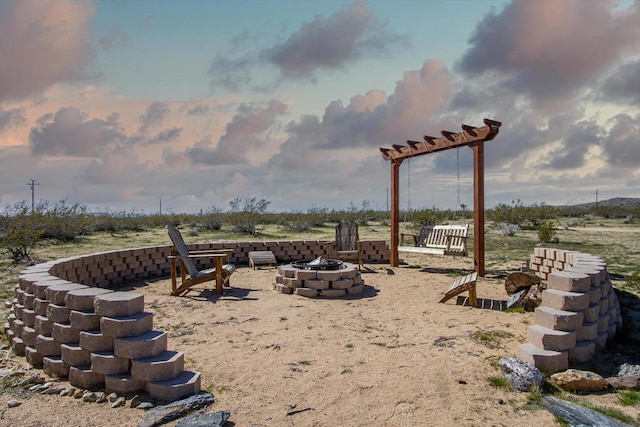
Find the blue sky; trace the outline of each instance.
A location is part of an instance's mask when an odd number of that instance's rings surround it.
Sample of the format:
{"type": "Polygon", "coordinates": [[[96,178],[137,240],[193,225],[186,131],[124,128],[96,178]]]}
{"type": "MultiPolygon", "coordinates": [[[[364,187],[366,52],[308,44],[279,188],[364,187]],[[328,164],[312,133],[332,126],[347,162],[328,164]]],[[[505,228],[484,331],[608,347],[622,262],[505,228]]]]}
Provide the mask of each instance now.
{"type": "MultiPolygon", "coordinates": [[[[637,1],[596,0],[304,1],[299,0],[181,1],[0,0],[0,203],[3,207],[32,197],[27,182],[37,180],[36,199],[75,201],[97,210],[157,212],[161,198],[164,212],[196,212],[213,208],[227,209],[233,198],[265,198],[275,211],[304,211],[311,207],[342,209],[367,201],[374,208],[385,209],[391,169],[377,149],[446,130],[459,131],[462,123],[481,126],[485,116],[504,122],[499,136],[486,145],[486,207],[519,199],[526,203],[568,204],[593,201],[598,189],[599,199],[640,196],[640,6],[637,1]]],[[[455,209],[457,202],[472,205],[472,150],[464,148],[405,161],[401,170],[401,207],[455,209]]]]}

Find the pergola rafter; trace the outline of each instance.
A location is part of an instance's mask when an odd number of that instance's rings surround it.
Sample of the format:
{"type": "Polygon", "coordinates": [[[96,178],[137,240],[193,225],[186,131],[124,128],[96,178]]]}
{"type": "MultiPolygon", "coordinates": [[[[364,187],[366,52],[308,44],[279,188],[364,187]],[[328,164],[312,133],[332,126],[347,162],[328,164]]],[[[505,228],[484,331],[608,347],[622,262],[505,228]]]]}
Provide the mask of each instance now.
{"type": "Polygon", "coordinates": [[[484,276],[484,142],[492,140],[498,134],[501,123],[490,119],[484,119],[485,126],[479,128],[466,125],[461,125],[463,132],[455,133],[443,130],[438,138],[425,135],[422,141],[407,140],[407,145],[392,144],[392,148],[380,148],[383,159],[391,161],[391,196],[392,200],[391,213],[391,247],[390,262],[391,266],[398,266],[399,220],[399,167],[404,159],[468,145],[474,151],[474,267],[479,276],[484,276]]]}

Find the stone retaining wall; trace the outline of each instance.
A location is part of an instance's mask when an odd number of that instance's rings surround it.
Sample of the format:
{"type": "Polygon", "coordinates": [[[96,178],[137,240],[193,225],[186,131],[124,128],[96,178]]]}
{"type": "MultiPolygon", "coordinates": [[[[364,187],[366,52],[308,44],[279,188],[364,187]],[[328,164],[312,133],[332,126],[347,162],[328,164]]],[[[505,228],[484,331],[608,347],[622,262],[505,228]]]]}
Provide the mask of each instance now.
{"type": "Polygon", "coordinates": [[[584,362],[590,360],[597,350],[604,348],[609,340],[613,338],[622,325],[622,320],[618,301],[610,281],[605,262],[599,257],[583,253],[558,249],[536,248],[530,259],[529,268],[542,279],[547,281],[547,288],[542,293],[542,304],[535,309],[535,324],[529,326],[527,331],[528,343],[519,345],[517,350],[519,358],[546,372],[554,372],[567,369],[570,362],[584,362]]]}
{"type": "MultiPolygon", "coordinates": [[[[20,274],[10,315],[4,327],[14,352],[25,357],[28,363],[35,367],[42,367],[49,376],[68,377],[71,386],[84,389],[104,388],[109,392],[114,391],[122,395],[132,394],[144,390],[158,401],[172,401],[200,391],[200,372],[183,371],[184,355],[180,352],[167,350],[167,334],[153,329],[153,313],[145,312],[143,295],[130,292],[118,292],[114,289],[127,283],[153,277],[167,277],[170,273],[170,265],[167,259],[172,246],[162,246],[106,252],[60,259],[29,267],[20,274]]],[[[230,262],[238,264],[248,264],[248,252],[271,250],[279,263],[312,259],[325,254],[328,241],[286,241],[282,242],[236,242],[187,245],[190,250],[231,249],[230,262]]],[[[363,241],[363,262],[389,262],[389,246],[383,241],[363,241]]],[[[198,267],[202,269],[213,267],[213,260],[198,259],[198,267]]]]}

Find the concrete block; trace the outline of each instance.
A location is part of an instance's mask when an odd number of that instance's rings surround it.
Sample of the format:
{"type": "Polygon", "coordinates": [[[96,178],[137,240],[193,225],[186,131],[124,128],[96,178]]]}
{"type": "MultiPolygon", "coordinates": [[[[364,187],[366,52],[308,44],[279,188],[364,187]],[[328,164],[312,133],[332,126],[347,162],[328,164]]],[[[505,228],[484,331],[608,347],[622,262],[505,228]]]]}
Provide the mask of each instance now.
{"type": "Polygon", "coordinates": [[[48,319],[47,317],[43,316],[37,315],[35,319],[34,329],[38,334],[45,335],[51,335],[53,322],[48,319]]]}
{"type": "Polygon", "coordinates": [[[609,326],[607,333],[608,335],[608,339],[609,341],[616,337],[615,336],[617,332],[617,324],[615,323],[610,323],[609,326]]]}
{"type": "Polygon", "coordinates": [[[304,287],[296,287],[294,291],[294,295],[295,295],[314,298],[318,296],[318,291],[315,289],[308,288],[304,287]]]}
{"type": "Polygon", "coordinates": [[[317,272],[314,270],[303,270],[297,269],[295,273],[295,277],[298,279],[306,281],[307,280],[316,280],[317,278],[317,272]]]}
{"type": "Polygon", "coordinates": [[[361,295],[364,289],[364,285],[362,283],[353,286],[350,288],[346,289],[347,294],[350,295],[361,295]]]}
{"type": "Polygon", "coordinates": [[[597,320],[592,322],[584,322],[583,325],[576,330],[576,341],[592,341],[596,339],[598,332],[598,324],[597,320]]]}
{"type": "Polygon", "coordinates": [[[558,310],[541,305],[536,308],[534,314],[535,323],[544,327],[551,329],[563,331],[573,331],[583,324],[583,312],[577,312],[558,310]]]}
{"type": "Polygon", "coordinates": [[[558,351],[567,350],[575,345],[576,341],[576,331],[559,331],[551,329],[538,325],[530,325],[527,329],[527,341],[537,347],[546,350],[554,350],[558,351]]]}
{"type": "Polygon", "coordinates": [[[11,342],[11,346],[12,350],[16,355],[20,356],[24,356],[25,354],[25,347],[26,347],[22,339],[21,338],[16,336],[16,337],[12,338],[11,342]]]}
{"type": "Polygon", "coordinates": [[[105,289],[101,288],[91,287],[90,288],[73,290],[68,292],[65,297],[65,305],[72,310],[83,311],[87,312],[94,311],[94,300],[95,296],[113,292],[112,290],[105,289]]]}
{"type": "Polygon", "coordinates": [[[92,371],[106,375],[125,374],[129,373],[131,366],[131,360],[127,358],[116,357],[115,354],[110,352],[99,352],[97,353],[91,353],[91,369],[92,371]]]}
{"type": "Polygon", "coordinates": [[[331,282],[331,288],[336,289],[347,289],[351,287],[354,283],[353,279],[340,279],[342,280],[338,280],[331,282]]]}
{"type": "Polygon", "coordinates": [[[604,331],[606,332],[599,332],[597,337],[594,341],[596,349],[597,350],[601,350],[605,348],[608,341],[608,331],[604,331]]]}
{"type": "Polygon", "coordinates": [[[13,307],[13,311],[17,319],[23,320],[22,319],[23,315],[24,305],[20,304],[14,304],[13,307]]]}
{"type": "Polygon", "coordinates": [[[570,272],[566,271],[555,272],[548,275],[548,289],[554,289],[569,292],[587,292],[591,286],[591,278],[586,274],[578,272],[570,272]]]}
{"type": "Polygon", "coordinates": [[[73,290],[86,289],[90,287],[81,284],[75,283],[69,283],[65,284],[54,285],[50,286],[45,289],[45,294],[46,298],[51,304],[55,304],[61,306],[65,306],[65,297],[68,292],[73,290]]]}
{"type": "Polygon", "coordinates": [[[36,336],[35,349],[39,352],[44,356],[60,356],[60,342],[55,341],[53,337],[41,335],[36,336]]]}
{"type": "Polygon", "coordinates": [[[30,293],[24,292],[23,291],[22,298],[22,305],[23,303],[25,309],[33,310],[34,306],[35,295],[30,293]]]}
{"type": "Polygon", "coordinates": [[[49,274],[48,272],[24,272],[19,275],[18,282],[20,289],[33,294],[33,283],[38,281],[57,280],[58,278],[49,274]]]}
{"type": "Polygon", "coordinates": [[[73,387],[95,391],[102,389],[105,384],[105,376],[91,371],[90,366],[70,366],[68,380],[73,387]]]}
{"type": "Polygon", "coordinates": [[[34,348],[29,346],[25,346],[24,356],[27,362],[32,366],[36,368],[41,368],[43,365],[43,355],[34,348]]]}
{"type": "Polygon", "coordinates": [[[123,357],[131,359],[149,358],[157,356],[167,350],[167,336],[166,332],[156,331],[150,331],[139,336],[133,337],[114,338],[114,354],[119,357],[123,357]]]}
{"type": "Polygon", "coordinates": [[[592,322],[597,321],[598,318],[600,314],[600,307],[598,303],[590,303],[590,304],[587,308],[583,310],[583,321],[586,322],[592,322]]]}
{"type": "Polygon", "coordinates": [[[82,330],[74,328],[68,323],[58,323],[54,322],[52,329],[52,336],[57,342],[62,343],[78,343],[80,338],[79,335],[82,330]]]}
{"type": "Polygon", "coordinates": [[[543,372],[556,372],[568,369],[568,351],[557,351],[540,349],[532,344],[527,343],[518,345],[517,350],[518,358],[536,367],[543,372]]]}
{"type": "Polygon", "coordinates": [[[94,309],[95,313],[101,316],[117,318],[118,317],[126,317],[144,311],[144,295],[130,292],[112,292],[101,295],[97,295],[94,300],[94,309]]]}
{"type": "Polygon", "coordinates": [[[598,286],[604,277],[605,268],[596,266],[580,264],[574,264],[574,265],[564,270],[564,271],[568,272],[585,274],[589,276],[591,282],[591,286],[598,286]]]}
{"type": "Polygon", "coordinates": [[[141,380],[133,379],[129,374],[109,374],[105,376],[105,392],[110,393],[114,392],[122,396],[132,396],[144,390],[146,384],[141,380]]]}
{"type": "Polygon", "coordinates": [[[153,314],[149,312],[139,312],[130,316],[116,318],[106,317],[102,317],[100,320],[100,329],[104,335],[115,337],[133,337],[141,335],[152,330],[153,328],[153,314]]]}
{"type": "Polygon", "coordinates": [[[48,356],[43,358],[43,371],[48,375],[52,377],[63,378],[68,378],[70,366],[63,362],[60,356],[48,356]]]}
{"type": "Polygon", "coordinates": [[[70,366],[83,366],[91,364],[91,352],[87,350],[82,349],[79,344],[75,343],[68,344],[61,344],[60,347],[61,353],[60,357],[63,362],[70,366]]]}
{"type": "Polygon", "coordinates": [[[171,402],[199,392],[201,385],[201,376],[200,372],[184,371],[174,379],[161,381],[156,381],[146,382],[145,389],[150,396],[155,399],[162,402],[171,402]]]}
{"type": "Polygon", "coordinates": [[[553,289],[547,289],[542,292],[542,305],[550,307],[558,310],[575,311],[580,311],[588,307],[589,303],[589,296],[587,293],[577,292],[570,292],[553,289]]]}
{"type": "Polygon", "coordinates": [[[72,328],[80,330],[96,330],[100,329],[100,316],[96,315],[93,311],[84,311],[70,310],[69,318],[69,322],[72,328]]]}
{"type": "Polygon", "coordinates": [[[276,292],[286,294],[293,294],[294,288],[295,287],[283,285],[285,284],[276,283],[275,286],[275,288],[276,292]]]}
{"type": "Polygon", "coordinates": [[[598,303],[600,298],[602,297],[602,293],[601,288],[600,286],[592,286],[587,293],[589,294],[590,302],[591,303],[598,303]]]}
{"type": "Polygon", "coordinates": [[[34,311],[37,315],[46,316],[46,313],[49,302],[45,299],[36,298],[34,301],[34,311]]]}
{"type": "Polygon", "coordinates": [[[599,316],[597,323],[597,329],[598,333],[608,332],[609,321],[609,317],[608,313],[605,313],[600,315],[599,316]]]}
{"type": "Polygon", "coordinates": [[[34,310],[30,309],[24,308],[22,314],[22,319],[25,325],[25,326],[34,327],[35,323],[35,318],[36,314],[34,310]]]}
{"type": "Polygon", "coordinates": [[[69,309],[63,305],[59,305],[51,303],[47,306],[47,318],[53,322],[62,323],[68,323],[70,318],[70,309],[69,309]]]}
{"type": "Polygon", "coordinates": [[[327,298],[337,298],[342,297],[346,295],[346,290],[344,289],[324,289],[319,291],[320,296],[327,298]]]}
{"type": "Polygon", "coordinates": [[[35,340],[38,334],[34,328],[28,326],[24,326],[23,330],[21,338],[22,338],[26,346],[31,346],[32,348],[35,344],[35,340]]]}
{"type": "Polygon", "coordinates": [[[304,286],[308,288],[319,290],[329,289],[329,282],[324,280],[310,279],[304,281],[304,286]]]}
{"type": "Polygon", "coordinates": [[[23,321],[19,319],[14,319],[10,324],[11,328],[14,332],[15,336],[20,337],[22,336],[25,325],[23,321]]]}
{"type": "Polygon", "coordinates": [[[153,358],[136,359],[131,361],[131,377],[145,381],[158,381],[174,379],[184,370],[184,353],[173,351],[166,351],[153,358]]]}
{"type": "Polygon", "coordinates": [[[339,280],[341,277],[341,271],[337,270],[336,271],[330,270],[328,271],[317,271],[317,278],[318,280],[331,281],[339,280]]]}
{"type": "Polygon", "coordinates": [[[100,331],[96,330],[97,331],[84,331],[80,332],[80,337],[79,344],[82,349],[92,352],[113,352],[114,338],[110,336],[103,335],[100,331]]]}
{"type": "Polygon", "coordinates": [[[54,285],[69,284],[73,283],[62,279],[54,278],[50,280],[37,281],[33,283],[32,288],[33,292],[37,298],[45,300],[47,299],[46,294],[46,288],[54,285]]]}
{"type": "Polygon", "coordinates": [[[569,349],[568,353],[569,361],[576,363],[585,362],[593,358],[595,354],[596,348],[594,341],[589,340],[585,341],[578,341],[575,347],[569,349]]]}

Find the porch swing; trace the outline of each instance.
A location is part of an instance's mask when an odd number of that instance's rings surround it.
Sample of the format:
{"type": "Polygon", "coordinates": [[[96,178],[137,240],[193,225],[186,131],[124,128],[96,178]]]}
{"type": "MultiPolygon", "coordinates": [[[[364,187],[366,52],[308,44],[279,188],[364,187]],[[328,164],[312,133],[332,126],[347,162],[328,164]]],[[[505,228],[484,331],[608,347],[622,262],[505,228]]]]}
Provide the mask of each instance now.
{"type": "MultiPolygon", "coordinates": [[[[463,226],[455,225],[441,225],[429,226],[421,225],[418,234],[400,233],[400,244],[398,247],[398,252],[405,252],[442,255],[459,256],[468,256],[467,243],[469,224],[463,226]],[[405,237],[411,237],[415,246],[403,246],[405,237]]],[[[457,209],[462,207],[460,197],[460,186],[459,147],[457,147],[457,204],[453,214],[453,220],[455,220],[457,209]]],[[[408,163],[408,210],[411,210],[411,203],[410,199],[411,189],[410,183],[411,178],[410,165],[410,157],[408,163]]]]}

